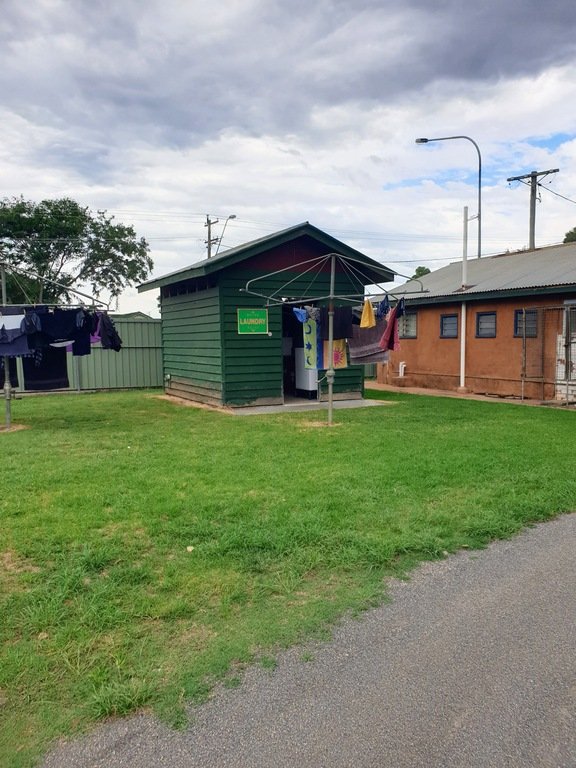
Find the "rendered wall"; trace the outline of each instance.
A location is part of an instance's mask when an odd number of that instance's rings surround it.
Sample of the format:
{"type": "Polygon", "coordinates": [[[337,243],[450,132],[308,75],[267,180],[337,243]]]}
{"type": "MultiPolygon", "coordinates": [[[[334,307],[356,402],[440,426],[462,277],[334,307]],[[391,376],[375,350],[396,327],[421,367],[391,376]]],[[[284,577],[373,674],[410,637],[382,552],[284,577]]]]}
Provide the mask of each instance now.
{"type": "MultiPolygon", "coordinates": [[[[530,379],[523,376],[523,339],[514,335],[514,310],[533,308],[560,307],[564,299],[563,295],[544,297],[521,297],[496,301],[467,302],[465,386],[472,393],[546,400],[555,398],[554,377],[536,376],[530,379]],[[480,312],[496,312],[496,338],[476,338],[476,315],[480,312]]],[[[397,386],[452,390],[457,390],[460,383],[460,359],[461,303],[441,305],[426,305],[417,308],[417,339],[400,339],[400,350],[391,353],[389,363],[378,366],[377,381],[397,386]],[[440,338],[441,314],[458,314],[458,339],[440,338]],[[401,362],[405,363],[405,376],[399,376],[401,362]]],[[[558,329],[551,323],[538,329],[540,342],[548,349],[555,349],[558,329]]]]}

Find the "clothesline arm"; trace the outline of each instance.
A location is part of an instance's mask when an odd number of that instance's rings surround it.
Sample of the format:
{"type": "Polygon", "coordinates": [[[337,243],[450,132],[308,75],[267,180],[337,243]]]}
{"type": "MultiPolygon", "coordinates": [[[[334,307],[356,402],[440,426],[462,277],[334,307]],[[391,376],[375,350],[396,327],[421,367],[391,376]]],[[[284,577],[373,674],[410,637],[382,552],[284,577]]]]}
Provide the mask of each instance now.
{"type": "Polygon", "coordinates": [[[13,275],[20,273],[43,280],[68,291],[76,295],[90,300],[92,303],[101,305],[109,309],[109,304],[92,296],[81,292],[68,286],[29,270],[20,269],[16,272],[12,267],[3,261],[2,266],[13,275]]]}

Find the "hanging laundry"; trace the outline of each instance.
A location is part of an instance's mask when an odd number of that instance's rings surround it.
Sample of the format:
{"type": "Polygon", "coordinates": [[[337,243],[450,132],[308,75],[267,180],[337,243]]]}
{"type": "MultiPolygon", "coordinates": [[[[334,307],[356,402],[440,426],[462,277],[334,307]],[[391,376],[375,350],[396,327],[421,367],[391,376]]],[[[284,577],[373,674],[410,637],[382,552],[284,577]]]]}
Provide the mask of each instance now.
{"type": "Polygon", "coordinates": [[[391,309],[389,299],[387,294],[379,304],[376,311],[376,318],[381,319],[386,318],[391,309]]]}
{"type": "Polygon", "coordinates": [[[38,305],[31,308],[25,308],[25,316],[20,327],[27,336],[28,343],[30,350],[34,351],[42,348],[50,342],[50,338],[43,332],[42,323],[42,318],[48,311],[48,306],[44,305],[38,305]]]}
{"type": "MultiPolygon", "coordinates": [[[[337,307],[334,309],[333,322],[333,339],[348,339],[352,334],[352,318],[353,316],[352,307],[337,307]]],[[[329,334],[329,311],[327,307],[321,308],[320,323],[321,326],[320,331],[321,337],[324,341],[328,340],[329,334]]]]}
{"type": "Polygon", "coordinates": [[[360,323],[360,328],[373,328],[376,324],[373,307],[370,300],[365,300],[364,304],[361,318],[360,323]]]}
{"type": "Polygon", "coordinates": [[[398,319],[405,314],[405,303],[403,297],[391,311],[386,328],[379,343],[380,348],[384,350],[398,350],[400,346],[399,341],[398,319]]]}
{"type": "Polygon", "coordinates": [[[385,319],[376,320],[376,325],[372,328],[362,328],[357,325],[353,326],[353,330],[352,337],[348,339],[348,345],[350,360],[350,364],[364,364],[380,362],[387,362],[390,357],[388,351],[380,349],[379,343],[385,330],[387,324],[385,319]]]}
{"type": "Polygon", "coordinates": [[[24,332],[21,327],[25,316],[22,312],[8,315],[0,315],[0,327],[12,331],[17,330],[20,332],[24,332]]]}
{"type": "Polygon", "coordinates": [[[306,309],[293,307],[293,313],[299,322],[304,323],[308,318],[308,313],[306,309]]]}
{"type": "Polygon", "coordinates": [[[307,321],[303,325],[304,357],[304,367],[307,369],[317,369],[322,367],[321,359],[319,362],[319,343],[322,344],[318,337],[317,321],[309,317],[307,321]]]}
{"type": "Polygon", "coordinates": [[[0,356],[12,357],[25,356],[30,355],[30,350],[27,337],[22,331],[20,326],[24,318],[24,315],[13,315],[0,317],[0,356]]]}
{"type": "Polygon", "coordinates": [[[102,313],[100,317],[99,332],[101,339],[101,345],[103,349],[112,349],[115,351],[120,351],[122,346],[122,340],[118,334],[112,320],[106,313],[102,313]]]}
{"type": "Polygon", "coordinates": [[[39,351],[48,346],[64,346],[75,356],[83,356],[91,353],[91,341],[102,341],[102,348],[121,351],[122,341],[116,330],[113,322],[105,312],[96,313],[83,307],[65,308],[42,305],[27,306],[11,305],[0,309],[0,355],[11,356],[27,356],[39,351]]]}
{"type": "MultiPolygon", "coordinates": [[[[346,343],[346,339],[337,339],[333,341],[333,369],[343,369],[348,367],[346,343]]],[[[323,341],[323,363],[321,367],[326,370],[329,366],[330,357],[329,352],[329,341],[323,341]]]]}
{"type": "Polygon", "coordinates": [[[309,317],[318,322],[321,320],[321,308],[310,305],[306,305],[305,308],[307,312],[309,317]]]}

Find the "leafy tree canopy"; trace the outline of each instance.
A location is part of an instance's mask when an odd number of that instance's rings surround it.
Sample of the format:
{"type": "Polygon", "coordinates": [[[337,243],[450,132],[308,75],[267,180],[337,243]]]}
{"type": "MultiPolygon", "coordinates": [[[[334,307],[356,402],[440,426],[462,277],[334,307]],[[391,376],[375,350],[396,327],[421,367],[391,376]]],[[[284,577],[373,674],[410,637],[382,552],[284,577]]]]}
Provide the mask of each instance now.
{"type": "Polygon", "coordinates": [[[68,198],[35,202],[21,198],[4,199],[0,203],[0,260],[6,263],[8,300],[12,303],[52,303],[76,300],[70,289],[85,290],[88,285],[96,297],[103,291],[115,299],[129,285],[144,281],[152,270],[153,262],[149,255],[149,247],[144,238],[138,238],[133,228],[116,222],[103,211],[93,212],[68,198]]]}
{"type": "Polygon", "coordinates": [[[428,268],[424,266],[418,266],[416,269],[414,274],[411,279],[418,278],[419,278],[425,275],[430,274],[431,270],[428,268]]]}
{"type": "Polygon", "coordinates": [[[563,243],[575,242],[576,240],[576,227],[567,232],[563,241],[563,243]]]}

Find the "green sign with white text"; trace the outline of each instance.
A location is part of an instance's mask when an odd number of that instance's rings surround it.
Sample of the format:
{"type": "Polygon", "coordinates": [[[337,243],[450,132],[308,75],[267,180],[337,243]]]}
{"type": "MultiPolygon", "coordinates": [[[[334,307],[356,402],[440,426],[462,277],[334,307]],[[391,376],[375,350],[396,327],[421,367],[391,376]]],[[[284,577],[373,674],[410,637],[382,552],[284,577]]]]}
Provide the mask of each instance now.
{"type": "Polygon", "coordinates": [[[268,310],[264,308],[241,309],[237,308],[238,326],[238,334],[268,334],[268,310]]]}

